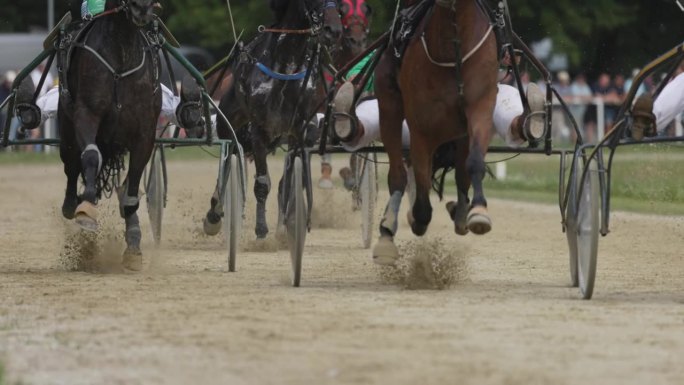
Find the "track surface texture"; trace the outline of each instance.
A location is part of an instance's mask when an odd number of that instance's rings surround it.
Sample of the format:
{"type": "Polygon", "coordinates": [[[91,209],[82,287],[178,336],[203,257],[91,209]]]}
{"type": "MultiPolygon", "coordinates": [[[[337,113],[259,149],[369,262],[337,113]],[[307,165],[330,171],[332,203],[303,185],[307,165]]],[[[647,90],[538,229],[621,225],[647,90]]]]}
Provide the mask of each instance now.
{"type": "MultiPolygon", "coordinates": [[[[592,301],[580,301],[577,288],[569,288],[568,253],[557,207],[491,199],[490,204],[494,231],[483,237],[455,235],[442,203],[434,201],[433,221],[424,240],[414,241],[405,219],[406,203],[402,206],[399,245],[406,255],[403,268],[392,271],[375,267],[368,251],[362,248],[359,213],[351,211],[351,196],[338,187],[332,192],[316,191],[313,229],[306,239],[301,288],[290,288],[290,260],[286,249],[277,250],[275,239],[254,243],[254,200],[249,182],[247,211],[236,273],[228,273],[223,236],[205,237],[199,230],[215,180],[216,162],[212,159],[169,163],[169,202],[165,213],[161,248],[154,248],[143,197],[140,212],[143,231],[144,271],[127,273],[120,266],[123,227],[114,199],[101,202],[102,233],[86,242],[60,214],[65,181],[60,164],[0,167],[0,362],[4,367],[6,384],[524,384],[684,384],[684,218],[614,213],[611,235],[600,239],[597,282],[592,301]],[[72,271],[74,248],[85,248],[89,271],[72,271]]],[[[273,235],[276,225],[275,193],[280,167],[272,166],[273,190],[269,198],[269,225],[273,235]]],[[[382,179],[377,211],[378,219],[388,196],[382,179]]],[[[342,166],[345,158],[335,158],[335,170],[342,166]]]]}

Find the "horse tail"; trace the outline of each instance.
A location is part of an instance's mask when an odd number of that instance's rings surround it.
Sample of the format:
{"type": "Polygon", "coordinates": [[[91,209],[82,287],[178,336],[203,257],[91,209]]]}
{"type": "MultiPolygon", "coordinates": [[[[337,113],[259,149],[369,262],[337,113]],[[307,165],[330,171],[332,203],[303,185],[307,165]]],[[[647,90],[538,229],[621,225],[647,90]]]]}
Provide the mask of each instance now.
{"type": "Polygon", "coordinates": [[[117,146],[111,146],[107,148],[99,147],[102,155],[102,165],[96,180],[96,196],[99,201],[103,195],[107,198],[110,198],[115,189],[119,185],[121,178],[121,171],[125,169],[124,157],[126,152],[124,148],[117,146]]]}
{"type": "Polygon", "coordinates": [[[451,171],[455,169],[456,157],[456,142],[448,142],[441,145],[434,154],[433,161],[432,188],[437,194],[441,202],[443,198],[443,194],[446,175],[451,171]]]}

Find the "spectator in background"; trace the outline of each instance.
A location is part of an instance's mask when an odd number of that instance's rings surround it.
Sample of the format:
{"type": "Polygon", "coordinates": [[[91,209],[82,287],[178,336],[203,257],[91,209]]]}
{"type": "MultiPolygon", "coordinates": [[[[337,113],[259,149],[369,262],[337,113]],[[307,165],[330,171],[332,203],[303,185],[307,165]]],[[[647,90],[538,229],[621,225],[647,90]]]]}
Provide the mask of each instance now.
{"type": "MultiPolygon", "coordinates": [[[[11,91],[11,87],[17,75],[17,71],[9,70],[3,75],[4,79],[2,83],[1,89],[6,90],[7,94],[0,102],[5,100],[4,99],[8,96],[11,91]]],[[[19,126],[19,121],[15,116],[10,124],[9,139],[15,139],[16,137],[17,130],[19,126]]],[[[9,119],[9,116],[5,113],[6,109],[2,110],[3,116],[0,120],[3,122],[2,128],[4,131],[5,123],[5,119],[9,119]]]]}
{"type": "MultiPolygon", "coordinates": [[[[11,73],[14,71],[8,71],[0,77],[0,104],[9,96],[11,90],[11,86],[12,82],[7,80],[16,76],[16,74],[11,73]]],[[[5,108],[0,111],[0,131],[4,130],[5,120],[6,119],[5,108]]]]}
{"type": "MultiPolygon", "coordinates": [[[[587,112],[587,106],[592,103],[593,95],[592,91],[587,82],[586,77],[583,73],[579,73],[575,77],[570,87],[570,92],[572,96],[570,110],[575,120],[581,129],[588,119],[587,112]]],[[[594,113],[593,117],[595,117],[595,107],[594,109],[594,113]]]]}
{"type": "Polygon", "coordinates": [[[599,77],[594,89],[594,95],[599,98],[601,98],[604,104],[604,110],[605,112],[604,117],[605,121],[604,132],[608,130],[612,127],[616,115],[621,101],[620,95],[611,79],[610,75],[606,73],[602,73],[599,77]]]}
{"type": "MultiPolygon", "coordinates": [[[[555,128],[554,132],[559,133],[560,137],[557,136],[556,139],[568,139],[572,136],[570,130],[566,115],[560,105],[555,102],[552,112],[552,126],[555,128]]],[[[571,103],[571,86],[569,73],[565,71],[559,71],[556,76],[556,80],[553,85],[554,88],[558,93],[565,103],[571,103]]]]}
{"type": "Polygon", "coordinates": [[[613,81],[613,86],[618,96],[619,103],[620,105],[624,102],[626,94],[625,89],[625,84],[626,82],[624,76],[621,74],[616,74],[613,81]]]}
{"type": "MultiPolygon", "coordinates": [[[[632,72],[631,77],[625,81],[623,89],[625,95],[628,93],[631,87],[636,76],[637,76],[640,71],[640,69],[636,68],[632,70],[632,72]]],[[[643,81],[642,84],[640,84],[635,96],[638,97],[647,91],[646,86],[643,81]]]]}

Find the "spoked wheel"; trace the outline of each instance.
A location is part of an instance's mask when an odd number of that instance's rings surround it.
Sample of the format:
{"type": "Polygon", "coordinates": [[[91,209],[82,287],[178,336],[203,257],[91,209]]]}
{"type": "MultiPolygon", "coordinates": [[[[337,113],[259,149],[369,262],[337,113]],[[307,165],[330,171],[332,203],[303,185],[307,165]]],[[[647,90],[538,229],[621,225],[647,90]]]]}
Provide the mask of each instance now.
{"type": "Polygon", "coordinates": [[[163,212],[165,205],[165,188],[163,166],[163,147],[160,146],[155,148],[150,161],[149,174],[147,180],[146,192],[148,212],[153,238],[157,246],[161,243],[162,224],[163,212]]]}
{"type": "Polygon", "coordinates": [[[599,217],[599,210],[601,202],[599,192],[599,171],[596,162],[592,159],[588,159],[589,169],[581,189],[579,186],[582,173],[579,168],[577,174],[577,184],[579,192],[579,198],[577,202],[577,220],[576,224],[577,244],[577,266],[578,280],[580,291],[584,299],[591,299],[593,292],[596,272],[599,228],[600,224],[599,217]]]}
{"type": "Polygon", "coordinates": [[[571,284],[573,288],[579,286],[578,275],[577,246],[577,186],[579,181],[576,175],[581,175],[581,165],[582,159],[578,157],[576,160],[574,174],[571,174],[569,182],[570,186],[569,188],[566,212],[566,234],[569,250],[569,260],[571,284]]]}
{"type": "Polygon", "coordinates": [[[285,222],[287,229],[287,234],[293,274],[292,279],[293,286],[298,287],[300,286],[302,263],[302,258],[307,228],[307,207],[305,206],[303,182],[303,167],[301,158],[296,156],[293,163],[290,184],[289,199],[285,222]]]}
{"type": "Polygon", "coordinates": [[[373,235],[374,217],[374,211],[377,198],[376,163],[367,158],[365,159],[357,159],[360,178],[359,183],[359,196],[362,219],[361,227],[363,244],[364,248],[368,249],[371,245],[373,235]]]}
{"type": "Polygon", "coordinates": [[[242,221],[243,205],[242,188],[240,179],[238,157],[233,154],[229,159],[228,175],[226,184],[223,188],[224,230],[225,237],[228,250],[228,271],[233,272],[236,270],[236,257],[241,231],[242,221]]]}

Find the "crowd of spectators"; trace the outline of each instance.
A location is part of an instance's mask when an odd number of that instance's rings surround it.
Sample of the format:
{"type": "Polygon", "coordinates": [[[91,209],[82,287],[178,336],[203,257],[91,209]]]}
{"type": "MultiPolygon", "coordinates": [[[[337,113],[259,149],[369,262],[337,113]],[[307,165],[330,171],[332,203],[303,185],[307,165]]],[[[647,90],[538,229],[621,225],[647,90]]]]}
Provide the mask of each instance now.
{"type": "MultiPolygon", "coordinates": [[[[615,122],[615,118],[633,82],[634,77],[639,73],[639,69],[634,69],[628,79],[622,74],[600,73],[593,82],[589,82],[586,75],[580,72],[571,77],[567,71],[560,71],[554,74],[553,85],[568,106],[570,112],[587,142],[598,140],[599,108],[603,109],[604,124],[603,132],[609,130],[615,122]]],[[[553,113],[553,129],[558,139],[574,140],[574,131],[567,116],[562,113],[560,105],[555,105],[553,113]]],[[[654,93],[657,82],[653,77],[649,77],[638,87],[637,96],[645,92],[654,93]]],[[[524,90],[531,80],[529,73],[522,71],[521,79],[524,90]]],[[[667,132],[674,136],[674,122],[667,132]]],[[[545,83],[539,80],[538,84],[542,90],[545,90],[545,83]]]]}

